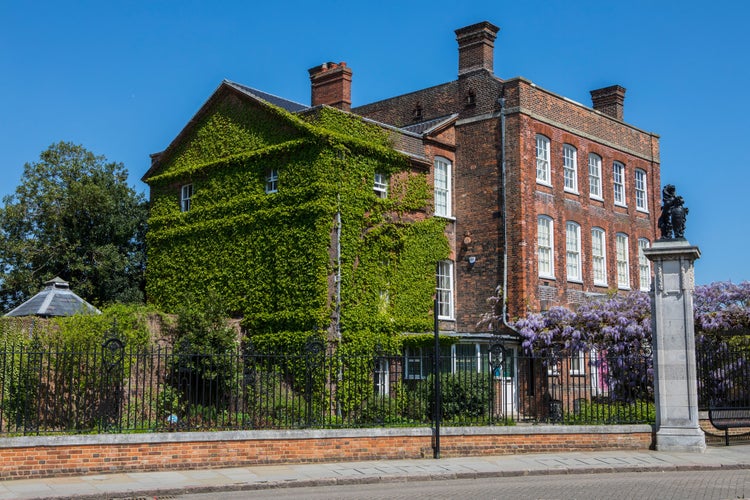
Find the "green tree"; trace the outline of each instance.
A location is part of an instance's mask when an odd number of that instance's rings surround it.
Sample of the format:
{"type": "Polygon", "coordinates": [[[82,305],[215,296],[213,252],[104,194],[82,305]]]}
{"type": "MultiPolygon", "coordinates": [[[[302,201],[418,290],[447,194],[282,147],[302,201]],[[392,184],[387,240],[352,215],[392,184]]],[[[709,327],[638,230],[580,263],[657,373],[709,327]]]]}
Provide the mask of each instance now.
{"type": "Polygon", "coordinates": [[[38,162],[26,163],[21,181],[14,194],[5,197],[0,212],[0,310],[9,310],[22,302],[39,289],[44,281],[58,276],[70,282],[77,294],[97,305],[116,302],[130,303],[143,301],[145,256],[144,241],[148,207],[143,195],[134,191],[127,183],[127,171],[122,163],[108,162],[104,156],[96,156],[81,146],[66,142],[60,142],[43,151],[38,162]]]}

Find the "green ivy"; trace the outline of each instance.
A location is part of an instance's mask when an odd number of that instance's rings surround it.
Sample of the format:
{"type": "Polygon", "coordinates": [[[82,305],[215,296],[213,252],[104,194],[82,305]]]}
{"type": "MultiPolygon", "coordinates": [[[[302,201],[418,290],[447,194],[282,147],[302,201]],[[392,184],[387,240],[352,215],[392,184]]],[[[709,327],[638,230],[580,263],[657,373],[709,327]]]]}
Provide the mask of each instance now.
{"type": "Polygon", "coordinates": [[[407,158],[390,147],[390,132],[358,117],[325,106],[303,115],[291,115],[281,109],[238,100],[235,95],[218,93],[208,109],[160,161],[161,165],[146,181],[150,184],[152,205],[148,237],[147,295],[150,302],[167,311],[175,311],[189,298],[214,296],[242,320],[256,347],[264,351],[289,352],[316,331],[321,335],[330,325],[336,303],[332,291],[336,273],[335,234],[337,212],[341,219],[341,348],[355,352],[377,344],[387,349],[398,348],[395,339],[401,332],[430,332],[435,263],[449,255],[443,220],[425,216],[432,192],[425,174],[412,172],[407,158]],[[379,199],[372,190],[376,171],[392,176],[388,199],[379,199]],[[192,182],[194,193],[190,212],[180,212],[179,186],[192,182]],[[265,194],[265,173],[273,167],[279,171],[279,192],[265,194]]]}

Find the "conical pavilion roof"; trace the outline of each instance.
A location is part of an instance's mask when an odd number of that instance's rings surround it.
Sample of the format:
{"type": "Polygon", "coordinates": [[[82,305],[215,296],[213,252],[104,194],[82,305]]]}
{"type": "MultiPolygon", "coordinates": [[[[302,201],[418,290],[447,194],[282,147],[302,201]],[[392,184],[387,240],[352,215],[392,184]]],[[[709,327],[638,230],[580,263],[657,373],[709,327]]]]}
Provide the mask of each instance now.
{"type": "Polygon", "coordinates": [[[99,310],[71,291],[68,282],[57,277],[45,283],[45,288],[25,302],[9,312],[5,316],[21,317],[24,316],[39,316],[43,317],[64,316],[71,316],[78,313],[91,314],[100,314],[99,310]]]}

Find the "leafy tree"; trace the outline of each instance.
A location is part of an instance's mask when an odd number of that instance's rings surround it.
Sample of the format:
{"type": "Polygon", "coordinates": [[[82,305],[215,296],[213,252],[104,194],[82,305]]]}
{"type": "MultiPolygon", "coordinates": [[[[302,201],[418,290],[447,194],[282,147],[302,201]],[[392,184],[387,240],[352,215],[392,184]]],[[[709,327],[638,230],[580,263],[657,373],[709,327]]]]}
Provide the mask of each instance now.
{"type": "Polygon", "coordinates": [[[97,305],[115,302],[133,303],[143,301],[143,275],[145,263],[144,240],[148,207],[143,195],[134,191],[127,183],[127,171],[121,163],[109,162],[102,156],[96,156],[81,146],[66,142],[60,142],[43,151],[38,162],[26,163],[21,183],[12,195],[6,196],[0,209],[0,310],[10,310],[38,290],[43,282],[57,276],[69,281],[79,295],[97,305]]]}

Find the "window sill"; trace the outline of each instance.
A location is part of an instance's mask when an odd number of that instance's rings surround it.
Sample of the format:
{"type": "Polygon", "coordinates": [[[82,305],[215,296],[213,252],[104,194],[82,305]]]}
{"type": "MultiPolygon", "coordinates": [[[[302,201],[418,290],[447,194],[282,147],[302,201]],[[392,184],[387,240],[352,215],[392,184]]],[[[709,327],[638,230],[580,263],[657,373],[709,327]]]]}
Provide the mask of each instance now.
{"type": "Polygon", "coordinates": [[[616,207],[627,208],[627,205],[623,203],[621,203],[615,202],[614,205],[616,207]]]}
{"type": "Polygon", "coordinates": [[[636,208],[637,211],[641,213],[649,214],[650,212],[649,213],[648,209],[638,208],[636,208]]]}
{"type": "Polygon", "coordinates": [[[567,278],[567,281],[568,283],[583,284],[583,280],[579,278],[567,278]]]}
{"type": "Polygon", "coordinates": [[[564,189],[564,192],[570,194],[578,196],[580,196],[580,192],[576,190],[566,189],[568,188],[564,189]]]}
{"type": "Polygon", "coordinates": [[[454,322],[456,321],[454,317],[446,317],[438,316],[438,320],[441,321],[454,322]]]}
{"type": "Polygon", "coordinates": [[[539,186],[540,185],[552,188],[552,184],[550,182],[544,181],[537,179],[536,182],[539,186]]]}
{"type": "Polygon", "coordinates": [[[594,282],[594,286],[599,287],[608,287],[608,284],[605,282],[594,282]]]}
{"type": "Polygon", "coordinates": [[[448,220],[454,222],[456,221],[456,218],[454,216],[450,216],[444,215],[433,214],[434,217],[436,217],[448,220]]]}
{"type": "Polygon", "coordinates": [[[593,200],[597,201],[602,202],[604,201],[602,197],[601,196],[591,195],[590,194],[590,199],[593,200]]]}

